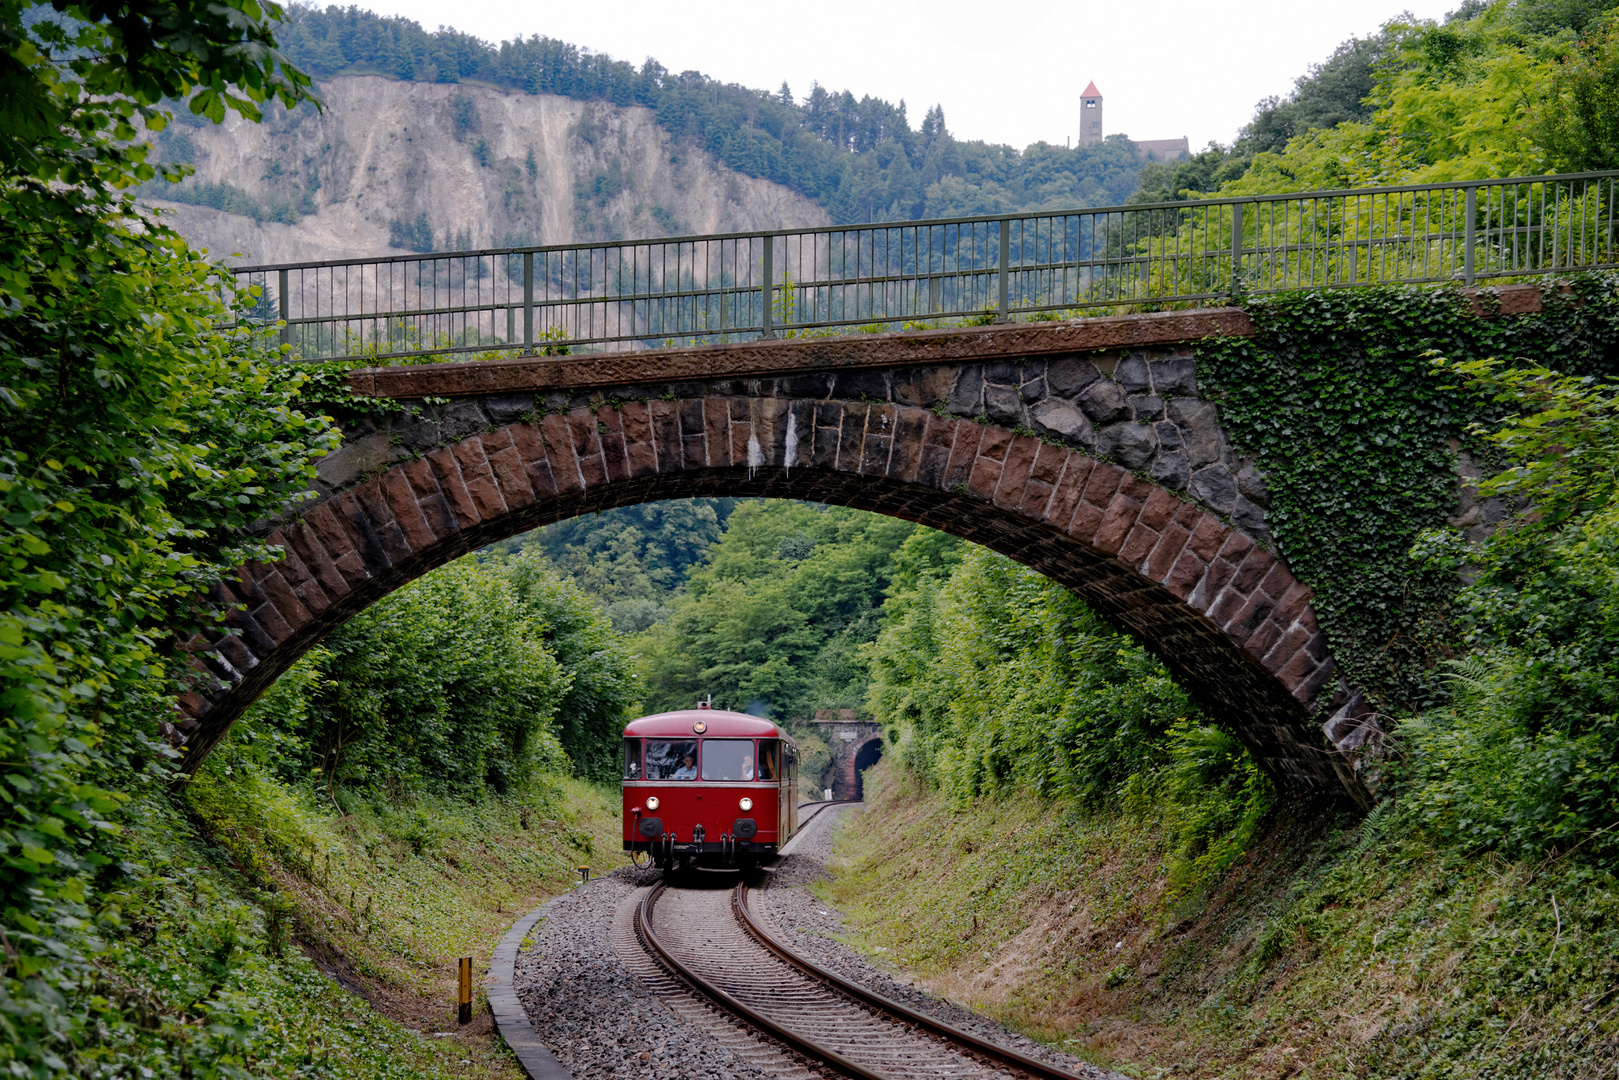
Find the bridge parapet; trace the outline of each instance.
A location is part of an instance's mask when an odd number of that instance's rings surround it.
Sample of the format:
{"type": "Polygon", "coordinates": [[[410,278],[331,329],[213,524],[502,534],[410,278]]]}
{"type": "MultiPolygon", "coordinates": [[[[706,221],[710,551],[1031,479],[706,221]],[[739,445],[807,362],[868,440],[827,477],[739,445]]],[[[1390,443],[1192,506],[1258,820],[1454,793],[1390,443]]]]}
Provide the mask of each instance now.
{"type": "Polygon", "coordinates": [[[269,324],[305,359],[414,357],[422,353],[553,352],[561,345],[629,351],[669,344],[713,344],[846,327],[899,327],[933,320],[1046,318],[1134,305],[1211,306],[1238,295],[1368,284],[1482,281],[1619,266],[1615,227],[1619,171],[1239,197],[966,218],[459,252],[236,268],[232,273],[261,290],[252,319],[269,324]]]}

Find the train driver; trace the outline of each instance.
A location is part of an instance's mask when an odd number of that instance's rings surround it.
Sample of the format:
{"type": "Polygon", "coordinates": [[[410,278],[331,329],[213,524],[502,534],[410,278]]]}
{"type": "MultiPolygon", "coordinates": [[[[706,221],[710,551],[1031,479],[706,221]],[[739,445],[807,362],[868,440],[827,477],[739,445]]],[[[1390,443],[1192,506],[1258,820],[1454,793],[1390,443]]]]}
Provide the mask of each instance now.
{"type": "Polygon", "coordinates": [[[688,751],[683,757],[681,764],[675,770],[671,778],[675,780],[685,780],[696,779],[697,773],[694,757],[692,753],[688,751]]]}

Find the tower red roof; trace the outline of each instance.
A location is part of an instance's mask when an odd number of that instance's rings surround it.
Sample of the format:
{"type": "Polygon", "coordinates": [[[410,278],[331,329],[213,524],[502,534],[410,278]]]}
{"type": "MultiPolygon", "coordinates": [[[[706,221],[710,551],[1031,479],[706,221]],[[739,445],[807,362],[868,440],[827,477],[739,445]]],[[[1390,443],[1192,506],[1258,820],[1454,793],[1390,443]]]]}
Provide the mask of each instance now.
{"type": "Polygon", "coordinates": [[[1100,97],[1101,95],[1092,79],[1082,93],[1082,97],[1100,97]]]}

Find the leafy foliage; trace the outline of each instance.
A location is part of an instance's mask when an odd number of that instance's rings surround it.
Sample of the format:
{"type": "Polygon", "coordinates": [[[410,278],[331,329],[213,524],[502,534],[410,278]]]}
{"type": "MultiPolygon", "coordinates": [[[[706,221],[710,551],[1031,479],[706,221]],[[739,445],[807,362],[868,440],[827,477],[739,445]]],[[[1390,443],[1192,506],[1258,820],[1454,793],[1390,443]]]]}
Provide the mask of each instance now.
{"type": "Polygon", "coordinates": [[[1316,594],[1313,602],[1341,669],[1392,714],[1421,710],[1444,696],[1435,672],[1460,646],[1452,622],[1457,580],[1447,569],[1406,559],[1420,531],[1440,525],[1455,511],[1458,484],[1452,444],[1470,438],[1469,427],[1500,407],[1464,394],[1426,359],[1434,350],[1461,362],[1501,354],[1555,358],[1570,370],[1597,373],[1619,371],[1619,282],[1595,275],[1575,282],[1573,297],[1547,290],[1545,315],[1507,319],[1479,319],[1453,291],[1424,289],[1368,289],[1290,294],[1252,300],[1246,305],[1259,331],[1255,337],[1207,342],[1200,352],[1204,393],[1220,403],[1223,423],[1241,449],[1256,456],[1272,498],[1268,520],[1281,553],[1316,594]]]}
{"type": "Polygon", "coordinates": [[[1350,39],[1298,81],[1289,97],[1262,100],[1253,118],[1228,146],[1214,145],[1183,162],[1147,165],[1132,201],[1167,201],[1214,194],[1257,194],[1371,185],[1446,181],[1616,167],[1614,0],[1469,0],[1440,22],[1397,16],[1369,37],[1350,39]]]}
{"type": "Polygon", "coordinates": [[[701,498],[643,504],[570,519],[500,543],[497,548],[508,551],[538,549],[605,609],[615,629],[627,634],[642,631],[669,616],[669,605],[691,570],[707,558],[710,546],[719,539],[735,500],[701,498]]]}
{"type": "Polygon", "coordinates": [[[467,556],[385,597],[336,630],[277,683],[232,731],[244,757],[286,783],[311,785],[336,797],[341,790],[400,800],[436,791],[476,800],[487,792],[503,793],[525,785],[539,772],[576,770],[599,780],[612,777],[621,724],[636,690],[628,656],[599,611],[533,552],[482,562],[467,556]]]}
{"type": "Polygon", "coordinates": [[[0,3],[0,522],[0,700],[0,915],[7,947],[0,975],[0,1070],[42,1077],[89,1066],[77,1048],[91,1018],[112,1027],[133,1022],[96,992],[92,956],[119,922],[118,883],[131,866],[119,856],[117,789],[160,779],[164,749],[151,738],[185,684],[174,643],[213,622],[203,590],[243,559],[273,555],[243,539],[242,527],[293,502],[313,478],[312,461],[335,443],[336,433],[297,409],[298,379],[274,379],[252,334],[220,332],[244,297],[222,295],[210,269],[170,231],[142,217],[122,190],[153,175],[132,125],[162,126],[161,99],[186,98],[197,113],[217,122],[228,108],[253,118],[271,97],[291,106],[307,98],[308,79],[283,63],[270,32],[279,9],[254,3],[58,4],[53,11],[5,0],[0,3]]]}
{"type": "Polygon", "coordinates": [[[689,573],[686,595],[676,599],[668,619],[651,628],[640,642],[648,709],[685,707],[710,692],[717,706],[760,711],[780,718],[806,718],[817,708],[856,706],[864,694],[865,672],[856,650],[876,635],[892,557],[915,527],[906,522],[852,510],[792,503],[743,502],[733,510],[708,562],[689,573]]]}
{"type": "Polygon", "coordinates": [[[1411,753],[1407,806],[1412,819],[1463,849],[1489,847],[1524,856],[1579,848],[1585,857],[1610,858],[1619,847],[1612,825],[1619,817],[1619,538],[1619,506],[1614,497],[1619,458],[1619,391],[1613,383],[1559,375],[1544,368],[1502,370],[1497,362],[1441,363],[1439,369],[1461,373],[1470,388],[1495,403],[1510,402],[1514,412],[1486,436],[1508,459],[1509,468],[1479,486],[1481,494],[1507,496],[1523,510],[1472,551],[1437,530],[1425,535],[1419,549],[1441,567],[1465,558],[1476,578],[1458,598],[1474,653],[1454,666],[1455,701],[1402,725],[1411,753]]]}

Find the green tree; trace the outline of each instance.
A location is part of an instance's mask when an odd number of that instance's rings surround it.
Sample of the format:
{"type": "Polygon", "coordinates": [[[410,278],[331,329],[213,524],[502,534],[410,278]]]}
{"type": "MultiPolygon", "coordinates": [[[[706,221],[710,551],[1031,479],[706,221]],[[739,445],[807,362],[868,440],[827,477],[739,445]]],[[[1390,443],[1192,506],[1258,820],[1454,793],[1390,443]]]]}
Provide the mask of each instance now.
{"type": "Polygon", "coordinates": [[[1545,149],[1551,166],[1558,171],[1593,171],[1619,168],[1619,22],[1611,21],[1578,44],[1553,70],[1549,88],[1536,115],[1539,141],[1545,149]]]}
{"type": "Polygon", "coordinates": [[[205,592],[244,559],[275,555],[245,539],[245,526],[294,503],[313,478],[312,460],[335,443],[336,433],[296,409],[300,377],[273,371],[251,333],[215,329],[232,321],[235,297],[223,296],[212,269],[158,222],[143,218],[125,191],[154,174],[134,126],[162,127],[164,99],[185,99],[195,112],[217,122],[228,108],[256,119],[259,104],[273,96],[289,106],[307,98],[308,79],[283,63],[271,32],[280,9],[255,3],[57,4],[52,10],[0,0],[0,567],[0,791],[0,918],[8,948],[0,980],[0,1070],[34,1077],[86,1067],[80,1053],[93,1015],[105,1033],[127,1022],[112,1002],[87,992],[99,933],[119,921],[114,891],[123,872],[116,837],[117,786],[135,783],[169,750],[152,739],[190,670],[174,643],[213,626],[218,609],[205,592]]]}

